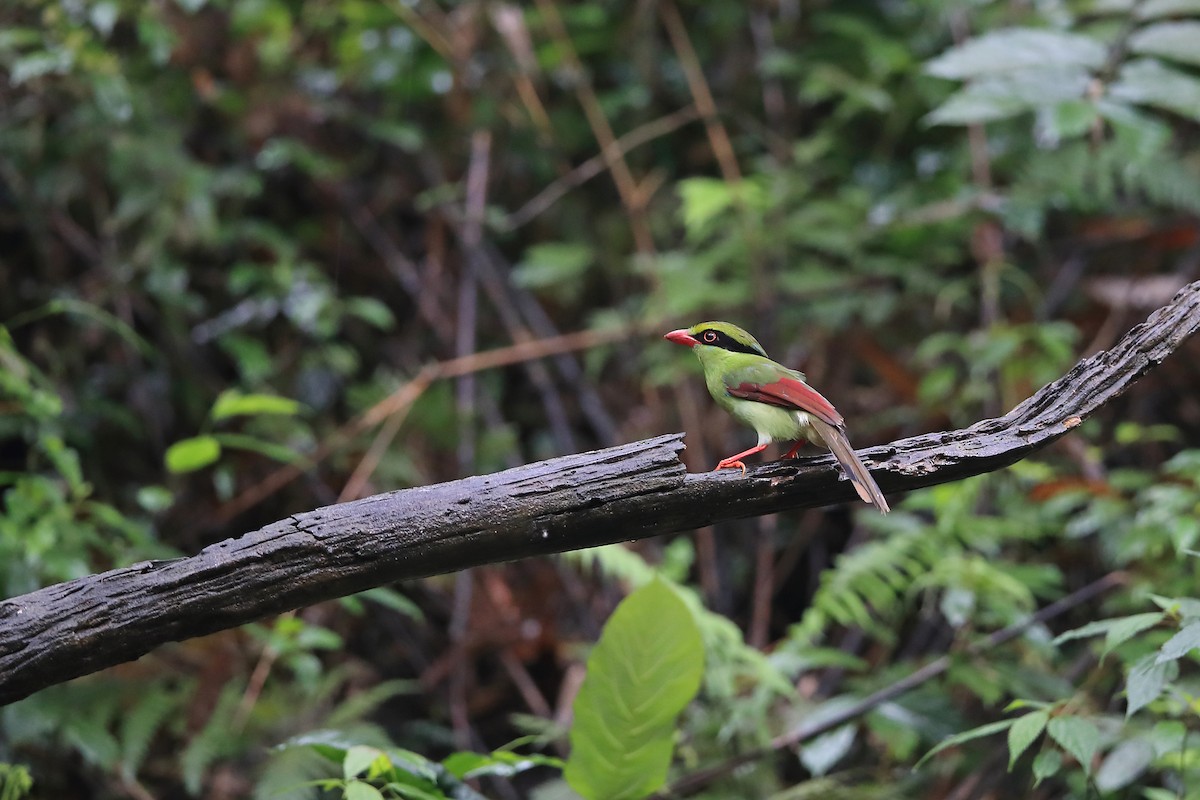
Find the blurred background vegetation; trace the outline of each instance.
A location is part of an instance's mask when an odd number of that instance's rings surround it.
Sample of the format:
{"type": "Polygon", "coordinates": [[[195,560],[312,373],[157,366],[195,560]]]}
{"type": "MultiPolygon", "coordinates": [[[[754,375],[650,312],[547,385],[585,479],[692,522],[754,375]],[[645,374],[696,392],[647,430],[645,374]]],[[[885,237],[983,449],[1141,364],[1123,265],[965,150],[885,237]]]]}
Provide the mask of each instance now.
{"type": "MultiPolygon", "coordinates": [[[[658,338],[671,327],[717,317],[743,324],[837,404],[859,446],[999,415],[1082,356],[1106,347],[1198,273],[1200,239],[1200,4],[1196,0],[640,2],[322,0],[8,0],[0,11],[0,586],[4,597],[142,559],[186,554],[302,509],[684,429],[689,469],[702,470],[750,442],[707,398],[693,358],[658,338]],[[475,371],[470,354],[517,344],[557,354],[475,371]],[[424,364],[468,356],[455,381],[416,381],[424,364]]],[[[522,751],[561,755],[587,652],[619,598],[657,569],[699,596],[707,659],[701,693],[677,724],[676,781],[897,680],[943,652],[955,656],[945,674],[798,749],[783,747],[706,783],[706,797],[1200,797],[1195,664],[1200,566],[1200,349],[1195,342],[1065,441],[1003,472],[912,494],[886,519],[858,506],[785,514],[632,545],[497,566],[390,587],[160,650],[136,662],[42,692],[0,713],[0,797],[314,797],[354,744],[405,748],[419,772],[459,749],[485,753],[522,737],[522,751]],[[967,652],[969,644],[1077,588],[1119,571],[1121,588],[1002,647],[967,652]],[[942,738],[999,721],[1009,741],[968,739],[913,767],[942,738]],[[1054,637],[1092,620],[1130,621],[1054,637]]],[[[487,797],[569,797],[560,772],[549,759],[474,782],[487,797]]],[[[456,796],[413,785],[386,790],[396,797],[456,796]]]]}

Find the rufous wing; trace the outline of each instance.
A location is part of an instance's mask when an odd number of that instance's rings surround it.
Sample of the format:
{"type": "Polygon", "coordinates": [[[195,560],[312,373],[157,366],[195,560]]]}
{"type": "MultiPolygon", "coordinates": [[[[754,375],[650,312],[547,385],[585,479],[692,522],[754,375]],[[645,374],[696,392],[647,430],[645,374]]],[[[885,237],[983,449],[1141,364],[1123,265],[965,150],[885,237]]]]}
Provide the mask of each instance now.
{"type": "Polygon", "coordinates": [[[785,376],[781,376],[769,382],[747,381],[725,387],[731,396],[781,407],[795,409],[810,414],[832,426],[839,427],[843,425],[843,419],[829,401],[801,380],[785,376]]]}

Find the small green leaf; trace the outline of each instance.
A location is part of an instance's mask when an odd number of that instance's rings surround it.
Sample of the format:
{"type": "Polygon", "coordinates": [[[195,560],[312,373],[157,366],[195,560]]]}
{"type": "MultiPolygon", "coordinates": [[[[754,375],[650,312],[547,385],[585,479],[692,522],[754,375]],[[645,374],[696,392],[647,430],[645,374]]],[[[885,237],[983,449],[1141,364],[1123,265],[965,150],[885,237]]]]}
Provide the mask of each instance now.
{"type": "Polygon", "coordinates": [[[445,769],[459,779],[470,779],[490,775],[502,777],[510,777],[537,766],[550,766],[562,770],[563,763],[561,759],[537,754],[523,755],[508,751],[502,750],[487,754],[468,752],[455,752],[441,762],[445,769]]]}
{"type": "Polygon", "coordinates": [[[1035,781],[1035,787],[1044,779],[1055,776],[1061,767],[1062,759],[1061,752],[1056,749],[1045,749],[1035,757],[1032,766],[1032,770],[1035,781]]]}
{"type": "Polygon", "coordinates": [[[925,761],[944,750],[978,738],[986,737],[1010,728],[1016,721],[1016,719],[1005,719],[978,727],[971,730],[949,736],[940,742],[920,759],[913,769],[919,769],[925,761]]]}
{"type": "Polygon", "coordinates": [[[1161,694],[1167,683],[1178,674],[1178,664],[1174,661],[1161,662],[1152,652],[1136,662],[1130,670],[1126,685],[1127,703],[1127,718],[1156,699],[1161,694]]]}
{"type": "Polygon", "coordinates": [[[1090,775],[1091,765],[1099,744],[1099,733],[1094,723],[1086,718],[1075,716],[1065,716],[1051,719],[1047,727],[1050,737],[1077,760],[1084,772],[1090,775]]]}
{"type": "Polygon", "coordinates": [[[158,513],[170,507],[174,501],[174,495],[170,490],[162,486],[152,485],[140,488],[137,493],[136,498],[139,507],[150,513],[158,513]]]}
{"type": "Polygon", "coordinates": [[[296,463],[302,460],[303,456],[289,448],[257,437],[244,434],[226,433],[220,433],[213,436],[223,447],[250,451],[258,453],[271,459],[283,463],[296,463]]]}
{"type": "Polygon", "coordinates": [[[395,324],[395,318],[388,306],[381,301],[372,297],[360,296],[350,298],[345,301],[345,308],[348,313],[361,319],[376,328],[384,331],[391,330],[395,324]]]}
{"type": "Polygon", "coordinates": [[[1159,663],[1176,660],[1185,655],[1193,649],[1200,646],[1200,622],[1192,622],[1184,627],[1161,646],[1157,659],[1159,663]]]}
{"type": "Polygon", "coordinates": [[[353,596],[372,601],[391,610],[418,621],[424,621],[424,616],[419,606],[407,597],[395,590],[388,587],[375,587],[353,596]]]}
{"type": "Polygon", "coordinates": [[[1017,760],[1032,743],[1039,737],[1049,721],[1049,713],[1045,711],[1036,711],[1017,718],[1009,729],[1008,736],[1008,744],[1010,756],[1008,769],[1011,771],[1017,760]]]}
{"type": "Polygon", "coordinates": [[[689,234],[695,235],[711,221],[731,207],[736,197],[727,181],[715,178],[696,177],[681,180],[677,185],[682,203],[682,213],[684,226],[689,234]]]}
{"type": "Polygon", "coordinates": [[[1140,739],[1122,741],[1105,757],[1095,775],[1096,786],[1102,793],[1118,790],[1131,784],[1143,774],[1155,758],[1154,747],[1149,743],[1140,739]]]}
{"type": "Polygon", "coordinates": [[[595,261],[596,255],[589,245],[579,242],[545,242],[528,248],[523,259],[512,271],[513,283],[523,288],[538,290],[562,284],[580,281],[587,270],[595,261]]]}
{"type": "Polygon", "coordinates": [[[215,402],[211,414],[215,422],[237,415],[295,415],[300,409],[300,405],[297,401],[281,396],[258,393],[244,394],[234,388],[222,392],[215,402]]]}
{"type": "Polygon", "coordinates": [[[203,435],[179,441],[169,447],[165,455],[165,463],[168,470],[173,473],[179,474],[199,470],[217,461],[221,452],[221,445],[213,436],[203,435]]]}
{"type": "Polygon", "coordinates": [[[383,753],[377,748],[361,745],[354,745],[347,750],[342,763],[344,778],[349,779],[354,778],[366,772],[374,761],[383,753]]]}
{"type": "Polygon", "coordinates": [[[674,745],[675,719],[698,691],[703,670],[704,648],[694,615],[675,589],[659,577],[629,595],[614,611],[588,661],[587,674],[574,703],[574,720],[570,734],[572,750],[563,775],[571,787],[589,800],[630,800],[648,795],[664,784],[674,745]]]}

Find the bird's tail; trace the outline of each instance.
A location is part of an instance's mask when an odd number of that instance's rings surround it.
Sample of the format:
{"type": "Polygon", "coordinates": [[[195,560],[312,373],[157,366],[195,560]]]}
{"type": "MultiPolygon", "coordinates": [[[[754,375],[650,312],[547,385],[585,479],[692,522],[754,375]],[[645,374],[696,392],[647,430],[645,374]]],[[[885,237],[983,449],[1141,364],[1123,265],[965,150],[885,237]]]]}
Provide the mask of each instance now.
{"type": "Polygon", "coordinates": [[[810,415],[809,422],[818,432],[841,466],[862,500],[869,504],[874,504],[881,513],[890,512],[890,507],[880,488],[855,452],[844,431],[810,415]]]}

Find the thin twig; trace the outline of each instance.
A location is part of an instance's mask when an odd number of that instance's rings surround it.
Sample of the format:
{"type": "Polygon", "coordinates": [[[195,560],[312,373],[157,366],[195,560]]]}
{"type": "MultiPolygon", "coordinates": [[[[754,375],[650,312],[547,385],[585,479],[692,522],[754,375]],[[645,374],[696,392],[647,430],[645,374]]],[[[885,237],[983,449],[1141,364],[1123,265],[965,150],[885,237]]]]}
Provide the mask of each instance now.
{"type": "Polygon", "coordinates": [[[700,118],[697,108],[692,105],[642,125],[623,135],[612,143],[613,153],[602,151],[579,165],[547,186],[513,213],[508,215],[497,227],[504,232],[510,232],[528,223],[549,209],[571,190],[577,188],[602,172],[614,156],[623,156],[634,149],[672,132],[700,118]]]}
{"type": "MultiPolygon", "coordinates": [[[[461,240],[465,250],[465,258],[460,271],[455,340],[455,356],[464,357],[476,351],[478,296],[478,280],[480,269],[483,218],[485,211],[492,136],[487,130],[477,130],[471,138],[471,153],[466,182],[466,204],[461,229],[461,240]]],[[[455,390],[455,403],[458,431],[456,455],[460,475],[470,474],[475,460],[475,399],[476,385],[473,373],[467,373],[457,379],[455,390]]]]}
{"type": "Polygon", "coordinates": [[[670,0],[663,0],[659,6],[661,16],[686,78],[697,108],[703,118],[711,146],[725,181],[732,183],[740,182],[742,175],[727,131],[722,123],[698,57],[693,47],[685,25],[674,2],[670,0]]]}
{"type": "MultiPolygon", "coordinates": [[[[618,443],[620,439],[618,427],[591,379],[587,377],[575,354],[563,353],[552,357],[551,362],[561,377],[576,397],[581,411],[591,426],[601,444],[608,446],[618,443]]],[[[512,298],[513,307],[537,338],[556,337],[560,332],[545,309],[532,292],[514,285],[508,277],[511,273],[511,267],[494,245],[490,243],[485,249],[489,271],[496,273],[498,288],[512,298]]]]}
{"type": "Polygon", "coordinates": [[[561,48],[565,62],[575,75],[575,93],[601,150],[627,213],[637,249],[641,254],[654,254],[656,250],[651,231],[643,213],[645,201],[629,166],[616,144],[616,137],[588,79],[556,5],[553,0],[537,0],[537,4],[557,45],[561,48]]]}
{"type": "Polygon", "coordinates": [[[492,350],[474,353],[424,367],[408,382],[325,438],[313,454],[296,463],[283,466],[223,505],[215,512],[214,522],[224,524],[284,487],[330,455],[346,446],[359,434],[381,423],[399,410],[407,408],[433,381],[525,362],[567,352],[589,349],[636,336],[638,331],[629,329],[613,329],[600,331],[582,331],[551,338],[527,341],[492,350]]]}
{"type": "Polygon", "coordinates": [[[756,541],[756,553],[751,618],[748,630],[747,641],[750,646],[759,649],[765,648],[769,640],[771,615],[771,601],[774,595],[775,580],[774,575],[775,541],[779,518],[775,515],[766,515],[758,518],[756,541]]]}

